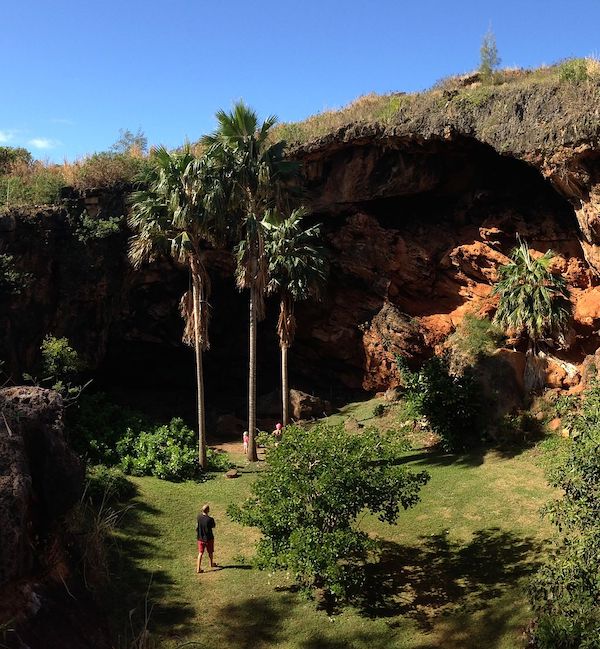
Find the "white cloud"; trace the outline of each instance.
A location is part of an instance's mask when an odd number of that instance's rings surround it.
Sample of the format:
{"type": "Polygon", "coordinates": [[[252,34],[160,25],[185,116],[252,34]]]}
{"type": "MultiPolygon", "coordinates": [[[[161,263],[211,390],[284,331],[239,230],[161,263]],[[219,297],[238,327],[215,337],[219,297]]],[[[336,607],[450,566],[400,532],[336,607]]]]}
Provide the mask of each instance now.
{"type": "Polygon", "coordinates": [[[60,144],[59,141],[48,138],[42,137],[33,138],[28,141],[28,145],[35,148],[40,149],[49,149],[54,148],[60,144]]]}

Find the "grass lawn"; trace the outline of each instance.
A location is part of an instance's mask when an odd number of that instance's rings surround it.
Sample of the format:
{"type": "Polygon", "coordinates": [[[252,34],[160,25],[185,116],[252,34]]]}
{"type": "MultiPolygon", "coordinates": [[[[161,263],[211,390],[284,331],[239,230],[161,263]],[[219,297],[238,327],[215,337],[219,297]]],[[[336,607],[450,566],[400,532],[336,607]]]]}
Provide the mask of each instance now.
{"type": "MultiPolygon", "coordinates": [[[[250,566],[257,533],[232,523],[225,514],[227,504],[244,499],[255,476],[240,454],[232,456],[245,470],[241,478],[229,480],[219,475],[204,483],[171,483],[152,478],[135,479],[139,492],[125,516],[116,540],[117,549],[110,591],[111,618],[121,647],[126,647],[126,635],[131,636],[128,615],[134,608],[133,625],[138,632],[144,624],[144,602],[146,591],[151,609],[149,628],[165,648],[193,641],[208,649],[222,647],[245,649],[276,646],[303,649],[381,648],[512,649],[522,646],[521,633],[530,616],[523,590],[527,577],[542,553],[549,528],[540,520],[539,509],[552,495],[536,457],[539,451],[535,448],[516,455],[493,453],[458,456],[419,451],[406,454],[407,465],[429,470],[432,479],[422,492],[422,503],[402,514],[397,526],[389,526],[368,515],[360,521],[361,527],[381,540],[381,556],[367,566],[368,580],[363,600],[332,618],[289,588],[284,575],[263,573],[250,566]],[[195,516],[202,503],[209,502],[216,521],[216,559],[224,569],[195,575],[195,516]]],[[[348,409],[358,419],[368,417],[377,401],[348,409]]]]}

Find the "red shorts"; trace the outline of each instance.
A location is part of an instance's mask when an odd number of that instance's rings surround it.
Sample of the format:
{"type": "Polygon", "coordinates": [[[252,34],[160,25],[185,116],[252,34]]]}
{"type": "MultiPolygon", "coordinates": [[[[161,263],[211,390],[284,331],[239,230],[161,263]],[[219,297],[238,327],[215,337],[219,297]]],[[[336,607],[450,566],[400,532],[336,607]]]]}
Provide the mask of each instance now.
{"type": "Polygon", "coordinates": [[[198,540],[198,552],[199,554],[203,554],[206,549],[210,555],[214,552],[214,539],[206,541],[198,540]]]}

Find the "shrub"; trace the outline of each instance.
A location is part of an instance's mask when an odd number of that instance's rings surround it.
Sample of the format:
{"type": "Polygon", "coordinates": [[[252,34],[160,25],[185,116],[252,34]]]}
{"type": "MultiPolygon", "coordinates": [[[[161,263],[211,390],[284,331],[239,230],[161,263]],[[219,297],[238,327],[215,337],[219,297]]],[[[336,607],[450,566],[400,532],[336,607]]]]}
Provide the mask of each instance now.
{"type": "Polygon", "coordinates": [[[122,231],[124,220],[124,216],[114,217],[110,217],[106,219],[96,217],[94,218],[89,215],[87,211],[84,211],[74,229],[75,237],[82,243],[88,243],[93,240],[99,240],[109,237],[122,231]]]}
{"type": "Polygon", "coordinates": [[[126,436],[135,437],[149,427],[149,423],[140,414],[115,404],[103,393],[82,394],[75,405],[67,410],[66,421],[70,443],[77,452],[93,464],[115,465],[121,461],[117,451],[117,443],[126,436]]]}
{"type": "Polygon", "coordinates": [[[31,280],[31,275],[17,270],[13,256],[9,254],[0,254],[0,299],[21,294],[22,290],[30,284],[31,280]]]}
{"type": "Polygon", "coordinates": [[[124,502],[133,496],[136,491],[135,485],[125,476],[121,470],[115,467],[109,467],[102,465],[88,467],[86,478],[87,483],[85,494],[95,505],[106,503],[124,502]]]}
{"type": "Polygon", "coordinates": [[[214,472],[224,472],[235,466],[230,460],[228,454],[225,452],[216,451],[209,448],[207,451],[207,470],[214,472]]]}
{"type": "Polygon", "coordinates": [[[174,418],[169,423],[135,435],[129,432],[117,443],[117,452],[121,460],[121,467],[125,473],[141,476],[150,475],[164,479],[173,480],[191,479],[197,476],[199,469],[196,445],[196,433],[186,426],[181,418],[174,418]]]}
{"type": "Polygon", "coordinates": [[[76,166],[74,182],[75,187],[80,189],[109,187],[125,183],[132,183],[136,178],[149,164],[147,159],[127,153],[103,152],[92,155],[76,166]]]}
{"type": "Polygon", "coordinates": [[[559,79],[561,82],[578,83],[585,81],[589,78],[588,71],[588,65],[586,59],[571,59],[564,62],[559,66],[559,79]]]}
{"type": "Polygon", "coordinates": [[[597,648],[600,635],[600,516],[600,410],[600,384],[594,382],[584,395],[579,412],[573,418],[572,425],[577,434],[572,443],[566,461],[550,473],[550,484],[562,490],[563,497],[546,507],[546,514],[557,528],[559,535],[557,548],[536,575],[530,586],[531,601],[538,618],[533,634],[538,647],[545,649],[597,648]]]}
{"type": "Polygon", "coordinates": [[[0,175],[0,205],[9,206],[32,205],[43,205],[54,204],[58,201],[61,188],[65,185],[65,179],[59,167],[47,167],[38,162],[33,165],[6,175],[0,175]]]}
{"type": "Polygon", "coordinates": [[[397,360],[405,384],[408,409],[416,418],[425,417],[433,432],[440,437],[442,447],[446,450],[452,452],[464,451],[475,446],[481,442],[483,437],[483,401],[481,389],[471,368],[466,368],[463,374],[455,375],[450,372],[450,364],[447,356],[433,358],[426,362],[418,372],[411,372],[403,358],[398,355],[397,360]]]}
{"type": "Polygon", "coordinates": [[[457,327],[454,333],[447,338],[446,345],[449,349],[450,363],[450,368],[453,373],[462,373],[465,368],[474,366],[482,357],[491,355],[497,348],[501,346],[505,338],[500,328],[486,318],[480,318],[468,313],[457,327]]]}
{"type": "Polygon", "coordinates": [[[414,473],[397,463],[403,448],[395,434],[380,434],[369,428],[358,434],[345,432],[343,425],[333,426],[321,423],[309,429],[293,426],[287,427],[281,442],[267,448],[267,462],[269,470],[261,473],[252,487],[252,497],[242,504],[229,506],[228,513],[238,523],[259,528],[263,536],[258,544],[257,559],[259,567],[288,571],[297,584],[309,592],[315,588],[323,588],[326,594],[340,598],[348,596],[352,587],[360,584],[363,577],[362,565],[374,543],[367,534],[356,527],[357,516],[366,509],[376,514],[382,522],[395,523],[401,510],[414,506],[419,500],[420,489],[430,479],[426,472],[414,473]]]}

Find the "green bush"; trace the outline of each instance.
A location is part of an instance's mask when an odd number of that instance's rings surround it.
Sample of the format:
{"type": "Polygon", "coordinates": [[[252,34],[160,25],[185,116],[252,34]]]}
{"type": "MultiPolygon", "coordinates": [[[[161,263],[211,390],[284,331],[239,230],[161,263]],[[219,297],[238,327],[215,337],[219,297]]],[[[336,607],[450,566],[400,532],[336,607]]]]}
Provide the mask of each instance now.
{"type": "Polygon", "coordinates": [[[131,498],[136,492],[135,485],[125,476],[121,470],[115,467],[109,467],[102,465],[88,467],[86,477],[86,497],[90,499],[95,505],[119,502],[123,502],[131,498]]]}
{"type": "Polygon", "coordinates": [[[409,411],[417,418],[422,417],[426,419],[433,432],[440,437],[442,447],[447,451],[456,452],[467,450],[481,443],[484,436],[484,419],[483,398],[481,389],[471,368],[466,368],[462,374],[456,375],[451,373],[447,356],[435,357],[424,363],[419,372],[412,372],[402,357],[398,356],[397,360],[405,385],[405,395],[409,411]]]}
{"type": "Polygon", "coordinates": [[[482,358],[490,355],[503,344],[505,337],[500,329],[487,318],[480,318],[468,313],[446,341],[446,345],[449,349],[451,370],[456,373],[460,373],[467,367],[472,367],[482,358]]]}
{"type": "Polygon", "coordinates": [[[228,454],[225,452],[220,452],[209,448],[207,451],[207,470],[214,472],[224,472],[235,466],[230,460],[228,454]]]}
{"type": "Polygon", "coordinates": [[[530,583],[530,595],[533,608],[537,615],[537,624],[533,633],[537,647],[541,649],[556,649],[597,648],[600,635],[600,512],[600,393],[600,384],[594,382],[585,393],[579,411],[573,416],[572,429],[576,435],[571,445],[566,461],[550,473],[550,484],[563,492],[562,498],[551,503],[546,509],[546,514],[558,530],[558,546],[530,583]]]}
{"type": "Polygon", "coordinates": [[[174,418],[169,423],[139,434],[127,433],[117,444],[117,453],[121,459],[120,464],[125,473],[139,476],[150,475],[169,480],[180,480],[191,479],[197,476],[199,471],[196,435],[190,428],[186,426],[181,418],[174,418]]]}
{"type": "Polygon", "coordinates": [[[93,218],[85,210],[74,229],[75,236],[80,242],[86,244],[93,240],[99,240],[109,237],[122,231],[124,223],[124,216],[104,218],[93,218]]]}
{"type": "Polygon", "coordinates": [[[23,172],[17,172],[6,175],[0,175],[0,206],[43,205],[57,204],[61,188],[65,186],[65,180],[60,168],[38,165],[23,172]]]}
{"type": "Polygon", "coordinates": [[[587,62],[586,59],[578,59],[571,59],[564,62],[559,66],[559,80],[570,83],[579,83],[588,80],[587,62]]]}
{"type": "Polygon", "coordinates": [[[419,500],[420,489],[430,479],[426,472],[414,473],[398,462],[405,446],[394,432],[382,434],[372,429],[366,429],[357,434],[346,432],[343,425],[334,426],[320,423],[310,428],[287,426],[280,444],[268,446],[266,459],[269,470],[260,473],[252,488],[252,496],[243,505],[230,505],[228,512],[232,519],[244,525],[256,527],[263,533],[257,549],[258,567],[288,571],[296,583],[308,592],[315,588],[322,588],[329,597],[346,598],[363,580],[362,564],[375,543],[365,532],[357,528],[356,519],[365,509],[377,515],[382,522],[396,523],[401,510],[414,506],[419,500]]]}
{"type": "Polygon", "coordinates": [[[140,414],[115,404],[104,393],[91,393],[82,395],[74,405],[67,410],[66,417],[67,429],[71,445],[79,454],[93,464],[117,465],[120,461],[120,457],[117,451],[117,443],[125,437],[134,437],[138,435],[144,430],[149,428],[149,423],[140,414]]]}
{"type": "Polygon", "coordinates": [[[20,294],[31,282],[31,275],[17,270],[13,256],[9,254],[0,254],[0,299],[6,298],[20,294]]]}

